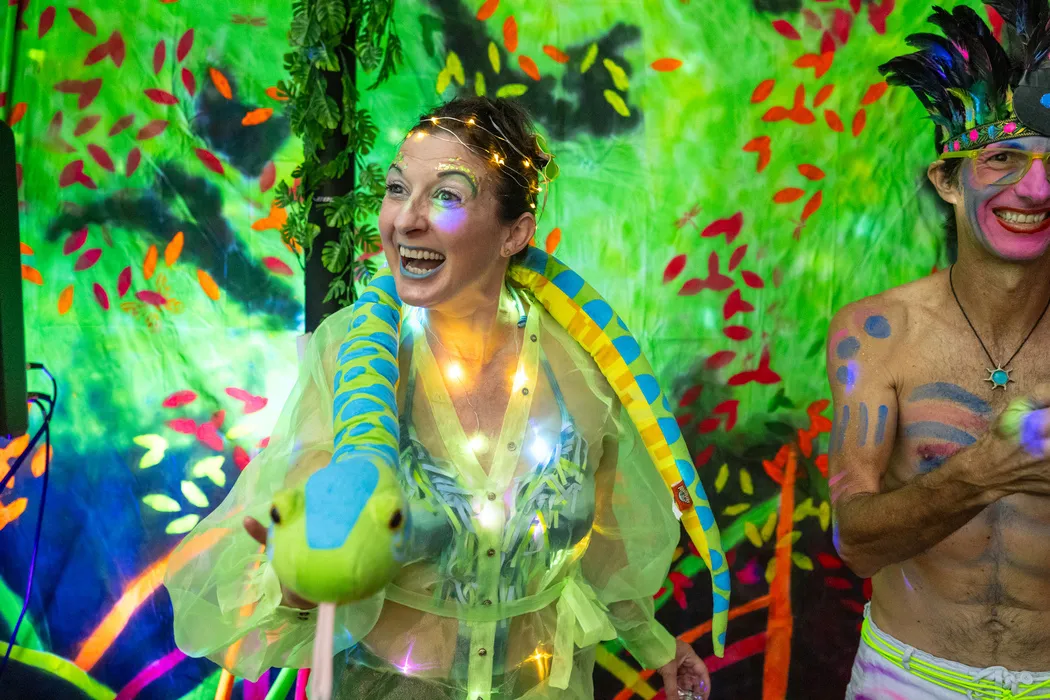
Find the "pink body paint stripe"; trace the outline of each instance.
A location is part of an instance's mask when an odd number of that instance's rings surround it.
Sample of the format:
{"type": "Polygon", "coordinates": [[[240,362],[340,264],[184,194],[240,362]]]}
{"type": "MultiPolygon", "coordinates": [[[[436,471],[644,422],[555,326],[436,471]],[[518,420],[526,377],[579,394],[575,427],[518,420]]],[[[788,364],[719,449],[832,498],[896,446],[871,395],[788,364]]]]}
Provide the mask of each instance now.
{"type": "Polygon", "coordinates": [[[307,693],[306,695],[310,673],[310,669],[299,669],[296,679],[295,694],[294,696],[295,700],[307,700],[307,693]]]}
{"type": "Polygon", "coordinates": [[[114,700],[132,700],[148,685],[170,671],[187,656],[180,650],[176,649],[165,656],[151,663],[141,671],[126,685],[119,691],[114,700]]]}

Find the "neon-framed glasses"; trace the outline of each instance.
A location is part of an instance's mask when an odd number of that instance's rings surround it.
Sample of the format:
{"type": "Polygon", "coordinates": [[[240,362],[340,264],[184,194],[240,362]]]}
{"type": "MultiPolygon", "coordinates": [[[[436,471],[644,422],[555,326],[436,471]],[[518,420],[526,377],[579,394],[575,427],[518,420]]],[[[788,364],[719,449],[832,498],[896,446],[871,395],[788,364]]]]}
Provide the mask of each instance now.
{"type": "Polygon", "coordinates": [[[973,161],[976,179],[981,186],[1008,186],[1021,181],[1030,169],[1034,160],[1041,159],[1049,181],[1050,179],[1050,152],[1035,152],[1012,148],[978,149],[940,153],[940,160],[967,158],[973,161]]]}

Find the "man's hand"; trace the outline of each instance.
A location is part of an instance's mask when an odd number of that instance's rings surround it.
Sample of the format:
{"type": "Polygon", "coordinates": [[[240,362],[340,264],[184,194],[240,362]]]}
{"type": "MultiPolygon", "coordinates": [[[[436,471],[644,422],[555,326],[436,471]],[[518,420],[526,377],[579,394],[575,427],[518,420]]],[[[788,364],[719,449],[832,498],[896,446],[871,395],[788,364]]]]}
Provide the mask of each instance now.
{"type": "Polygon", "coordinates": [[[679,700],[678,689],[691,691],[698,697],[705,700],[709,697],[711,686],[708,669],[690,645],[680,640],[676,640],[676,654],[673,660],[658,670],[663,679],[665,693],[667,700],[679,700]]]}
{"type": "MultiPolygon", "coordinates": [[[[243,523],[245,529],[250,536],[265,548],[268,538],[268,531],[266,527],[256,519],[252,517],[245,517],[243,523]]],[[[315,608],[317,604],[306,600],[300,597],[287,588],[282,584],[282,597],[281,606],[290,607],[305,610],[315,608]]]]}
{"type": "Polygon", "coordinates": [[[1003,430],[1002,421],[1009,408],[998,417],[994,428],[981,437],[973,448],[978,459],[968,460],[972,466],[969,476],[973,478],[986,490],[1000,497],[1014,493],[1025,493],[1050,496],[1050,384],[1043,384],[1036,387],[1024,400],[1033,407],[1021,420],[1019,436],[1003,430]]]}

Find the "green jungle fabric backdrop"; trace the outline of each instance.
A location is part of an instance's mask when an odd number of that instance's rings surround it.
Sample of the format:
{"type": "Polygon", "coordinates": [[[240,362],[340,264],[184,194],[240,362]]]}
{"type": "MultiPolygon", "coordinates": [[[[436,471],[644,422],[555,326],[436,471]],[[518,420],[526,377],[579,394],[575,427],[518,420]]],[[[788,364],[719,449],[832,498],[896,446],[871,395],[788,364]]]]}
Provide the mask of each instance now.
{"type": "MultiPolygon", "coordinates": [[[[539,241],[597,285],[646,343],[650,358],[679,404],[680,420],[718,514],[735,579],[726,658],[708,660],[721,699],[842,698],[867,589],[841,565],[831,545],[825,452],[830,424],[822,344],[831,312],[850,301],[926,274],[948,260],[939,210],[923,186],[932,130],[912,95],[886,87],[874,67],[904,49],[903,36],[921,29],[931,6],[921,0],[400,0],[396,17],[407,55],[398,76],[368,98],[382,129],[374,158],[385,165],[419,112],[457,94],[515,95],[533,112],[562,169],[540,223],[539,241]]],[[[283,211],[272,207],[274,183],[288,178],[302,151],[290,133],[277,90],[291,10],[288,0],[77,0],[7,0],[1,100],[19,149],[23,278],[30,359],[45,362],[60,381],[50,488],[31,603],[0,698],[214,698],[220,673],[210,662],[187,658],[173,646],[170,602],[160,582],[168,556],[182,535],[217,503],[264,442],[294,379],[303,282],[296,256],[279,239],[283,211]]],[[[20,610],[40,495],[43,454],[0,497],[0,632],[5,640],[20,610]]],[[[710,655],[708,578],[696,554],[684,545],[658,601],[660,620],[710,655]]],[[[601,651],[596,672],[600,699],[662,698],[658,683],[613,642],[601,651]]],[[[262,698],[270,680],[236,684],[233,697],[262,698]]],[[[14,460],[26,441],[0,446],[0,462],[14,460]]]]}

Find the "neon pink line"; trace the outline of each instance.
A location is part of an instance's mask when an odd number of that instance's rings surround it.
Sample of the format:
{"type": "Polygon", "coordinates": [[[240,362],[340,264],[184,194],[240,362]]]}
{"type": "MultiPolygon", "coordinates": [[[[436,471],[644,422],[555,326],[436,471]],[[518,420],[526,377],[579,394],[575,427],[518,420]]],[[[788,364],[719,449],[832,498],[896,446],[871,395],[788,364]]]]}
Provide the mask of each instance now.
{"type": "Polygon", "coordinates": [[[176,649],[165,656],[153,662],[147,666],[119,691],[114,700],[132,700],[148,685],[167,673],[187,656],[180,650],[176,649]]]}
{"type": "Polygon", "coordinates": [[[310,669],[300,669],[297,674],[294,700],[307,700],[307,696],[306,692],[310,675],[310,669]]]}

